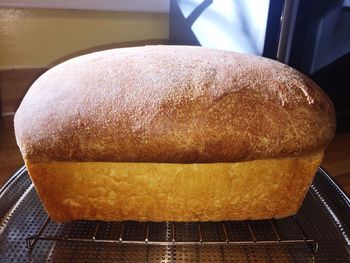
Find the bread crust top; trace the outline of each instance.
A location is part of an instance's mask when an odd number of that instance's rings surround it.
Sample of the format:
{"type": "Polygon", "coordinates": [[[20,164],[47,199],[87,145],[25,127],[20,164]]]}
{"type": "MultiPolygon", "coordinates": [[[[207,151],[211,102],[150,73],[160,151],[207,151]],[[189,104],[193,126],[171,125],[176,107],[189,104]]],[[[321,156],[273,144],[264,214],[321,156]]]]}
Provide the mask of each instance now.
{"type": "Polygon", "coordinates": [[[75,58],[58,65],[44,73],[29,89],[15,115],[15,130],[17,142],[24,158],[35,162],[46,161],[93,161],[116,162],[200,163],[229,162],[308,155],[324,149],[333,137],[335,130],[335,114],[333,105],[323,91],[310,79],[288,66],[270,59],[226,51],[184,46],[147,46],[141,47],[116,49],[93,53],[75,58]]]}

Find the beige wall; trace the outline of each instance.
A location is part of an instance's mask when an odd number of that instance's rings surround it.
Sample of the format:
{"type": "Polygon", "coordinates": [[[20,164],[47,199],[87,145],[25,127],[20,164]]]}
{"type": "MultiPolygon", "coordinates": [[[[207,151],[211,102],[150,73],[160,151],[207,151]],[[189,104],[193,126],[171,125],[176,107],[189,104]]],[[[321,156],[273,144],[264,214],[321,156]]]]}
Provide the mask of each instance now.
{"type": "Polygon", "coordinates": [[[132,42],[141,40],[164,39],[168,39],[169,18],[169,14],[153,13],[137,13],[115,12],[87,11],[63,10],[31,9],[0,9],[0,69],[45,67],[54,63],[63,58],[82,50],[104,45],[113,44],[123,42],[132,42]]]}

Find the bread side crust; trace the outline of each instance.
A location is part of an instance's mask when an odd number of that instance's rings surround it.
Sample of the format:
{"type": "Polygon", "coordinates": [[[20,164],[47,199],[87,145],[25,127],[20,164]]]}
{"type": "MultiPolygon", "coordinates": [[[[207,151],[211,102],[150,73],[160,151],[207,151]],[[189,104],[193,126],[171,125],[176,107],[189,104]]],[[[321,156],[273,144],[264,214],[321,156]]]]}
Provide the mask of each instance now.
{"type": "Polygon", "coordinates": [[[277,218],[289,216],[297,212],[319,165],[322,161],[323,151],[319,153],[303,157],[260,160],[234,163],[198,164],[135,163],[85,162],[42,162],[38,163],[26,160],[27,167],[41,199],[51,218],[58,222],[68,221],[77,219],[94,220],[109,220],[118,221],[125,220],[148,221],[209,221],[277,218]]]}

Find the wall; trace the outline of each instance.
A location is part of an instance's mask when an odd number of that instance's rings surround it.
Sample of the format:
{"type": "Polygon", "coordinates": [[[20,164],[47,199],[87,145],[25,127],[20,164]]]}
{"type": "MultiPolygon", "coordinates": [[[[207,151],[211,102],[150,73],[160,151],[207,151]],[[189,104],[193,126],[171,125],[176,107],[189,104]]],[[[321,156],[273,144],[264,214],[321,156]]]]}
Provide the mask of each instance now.
{"type": "Polygon", "coordinates": [[[269,6],[269,0],[262,0],[258,1],[250,0],[223,0],[219,1],[207,0],[170,0],[170,39],[171,43],[177,44],[198,45],[211,48],[235,51],[245,53],[260,55],[263,53],[264,44],[267,21],[269,6]]]}
{"type": "Polygon", "coordinates": [[[331,22],[332,17],[322,23],[323,27],[324,38],[320,42],[319,48],[315,62],[315,72],[350,52],[350,11],[339,10],[331,22]],[[331,31],[327,31],[327,26],[333,22],[334,26],[331,31]]]}
{"type": "Polygon", "coordinates": [[[332,101],[337,112],[337,127],[346,127],[350,118],[350,91],[349,87],[350,77],[349,71],[350,67],[350,13],[348,8],[343,6],[345,0],[312,0],[308,1],[300,1],[299,10],[297,19],[296,30],[294,34],[290,64],[304,73],[308,75],[323,89],[332,101]]]}
{"type": "Polygon", "coordinates": [[[62,57],[80,50],[111,43],[135,41],[149,39],[168,39],[168,14],[150,13],[99,12],[89,11],[59,10],[35,9],[0,9],[0,50],[1,54],[0,61],[0,69],[38,67],[42,67],[50,65],[62,57]]]}
{"type": "Polygon", "coordinates": [[[151,44],[167,44],[169,32],[169,13],[116,12],[48,9],[22,9],[0,8],[0,103],[2,110],[2,114],[12,114],[17,108],[22,98],[33,81],[50,67],[71,57],[94,51],[117,47],[132,46],[151,44]]]}
{"type": "Polygon", "coordinates": [[[309,75],[331,63],[350,51],[350,36],[349,31],[350,13],[345,11],[343,7],[343,0],[312,0],[308,1],[300,1],[296,26],[294,34],[292,48],[290,65],[309,75]]]}
{"type": "Polygon", "coordinates": [[[28,8],[37,8],[60,9],[76,10],[113,11],[123,11],[142,12],[165,13],[169,13],[169,0],[102,0],[73,0],[75,1],[69,0],[5,0],[0,0],[0,7],[28,8]]]}

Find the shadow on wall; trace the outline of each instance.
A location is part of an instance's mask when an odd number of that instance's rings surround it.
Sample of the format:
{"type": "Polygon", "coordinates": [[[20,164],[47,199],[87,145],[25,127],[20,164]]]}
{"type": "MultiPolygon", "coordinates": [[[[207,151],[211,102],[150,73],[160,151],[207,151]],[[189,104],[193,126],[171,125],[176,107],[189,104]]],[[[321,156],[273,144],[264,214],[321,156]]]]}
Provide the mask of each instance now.
{"type": "Polygon", "coordinates": [[[335,104],[337,111],[350,111],[350,91],[349,87],[350,83],[350,53],[348,53],[335,61],[312,74],[311,77],[329,96],[335,104]]]}
{"type": "Polygon", "coordinates": [[[191,28],[194,23],[197,19],[204,11],[207,8],[213,3],[213,0],[205,0],[193,10],[191,14],[186,18],[183,14],[176,0],[171,0],[170,5],[170,40],[171,44],[190,45],[194,45],[199,46],[200,44],[193,31],[191,28]]]}
{"type": "Polygon", "coordinates": [[[350,70],[350,52],[335,61],[312,74],[311,77],[326,93],[330,98],[334,104],[337,114],[337,128],[338,132],[346,132],[350,131],[350,70]]]}

